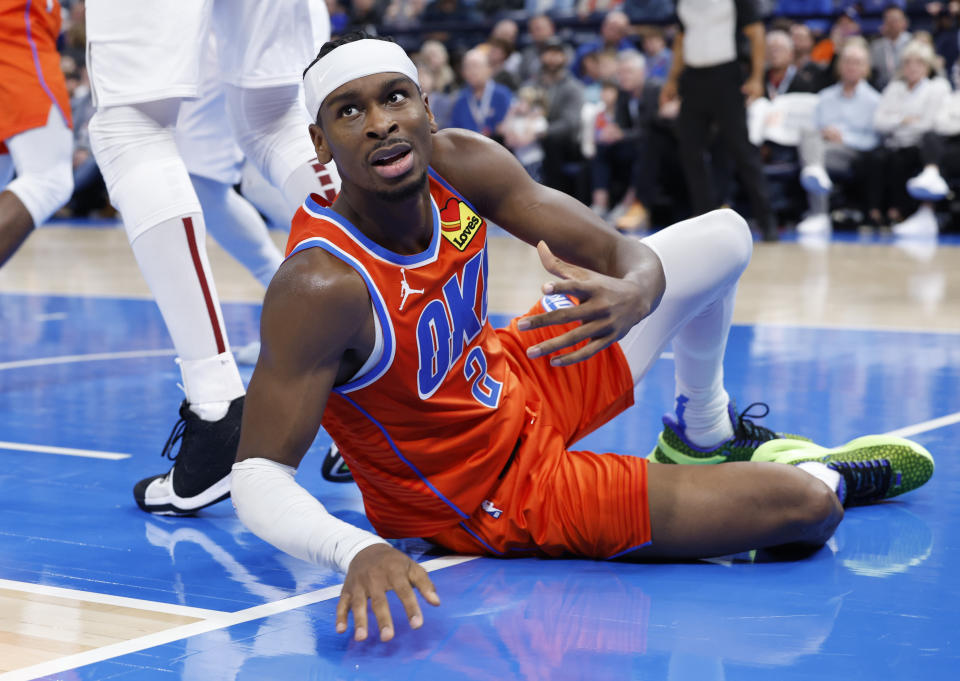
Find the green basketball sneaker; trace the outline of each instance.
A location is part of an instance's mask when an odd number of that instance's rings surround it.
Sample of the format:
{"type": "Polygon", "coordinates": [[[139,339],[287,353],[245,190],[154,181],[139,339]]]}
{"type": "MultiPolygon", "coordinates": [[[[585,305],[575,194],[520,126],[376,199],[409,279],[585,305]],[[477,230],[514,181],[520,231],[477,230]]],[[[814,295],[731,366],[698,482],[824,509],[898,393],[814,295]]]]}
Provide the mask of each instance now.
{"type": "Polygon", "coordinates": [[[658,439],[657,445],[648,458],[660,463],[689,464],[712,464],[737,461],[749,461],[757,448],[766,442],[780,438],[787,437],[806,440],[800,436],[782,434],[756,424],[748,418],[764,418],[769,412],[769,406],[758,401],[749,406],[737,416],[734,400],[729,401],[728,410],[734,432],[732,438],[710,449],[705,449],[697,446],[686,438],[686,425],[683,418],[685,397],[679,397],[677,403],[677,414],[676,419],[669,414],[663,416],[664,428],[658,439]],[[754,407],[762,407],[765,413],[750,413],[754,407]]]}
{"type": "Polygon", "coordinates": [[[874,435],[857,438],[840,447],[828,449],[809,442],[786,439],[769,442],[758,448],[754,454],[752,461],[766,461],[796,465],[808,461],[820,462],[841,474],[842,479],[838,495],[844,506],[862,505],[894,497],[922,486],[931,478],[934,470],[934,459],[924,447],[906,439],[890,436],[874,435]]]}

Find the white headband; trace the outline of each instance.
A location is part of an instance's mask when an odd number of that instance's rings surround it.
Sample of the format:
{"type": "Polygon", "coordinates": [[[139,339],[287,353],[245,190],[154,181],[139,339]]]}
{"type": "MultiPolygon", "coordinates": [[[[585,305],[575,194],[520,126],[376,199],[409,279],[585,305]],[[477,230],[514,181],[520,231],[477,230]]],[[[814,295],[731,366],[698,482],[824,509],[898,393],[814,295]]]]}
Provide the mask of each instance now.
{"type": "Polygon", "coordinates": [[[417,69],[405,52],[398,44],[376,39],[363,39],[339,46],[320,59],[308,69],[304,76],[304,84],[306,105],[313,121],[317,120],[320,106],[329,94],[346,83],[358,78],[374,74],[394,72],[403,74],[419,85],[417,69]]]}

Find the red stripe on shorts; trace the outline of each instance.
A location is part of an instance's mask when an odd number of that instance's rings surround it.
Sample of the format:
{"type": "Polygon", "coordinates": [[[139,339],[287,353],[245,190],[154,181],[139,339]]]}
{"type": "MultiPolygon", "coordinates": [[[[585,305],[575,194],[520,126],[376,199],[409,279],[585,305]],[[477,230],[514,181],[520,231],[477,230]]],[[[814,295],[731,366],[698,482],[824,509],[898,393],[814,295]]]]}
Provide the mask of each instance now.
{"type": "Polygon", "coordinates": [[[226,351],[225,343],[210,290],[207,281],[198,250],[192,220],[189,216],[182,218],[192,259],[202,292],[215,337],[219,355],[226,351]]]}

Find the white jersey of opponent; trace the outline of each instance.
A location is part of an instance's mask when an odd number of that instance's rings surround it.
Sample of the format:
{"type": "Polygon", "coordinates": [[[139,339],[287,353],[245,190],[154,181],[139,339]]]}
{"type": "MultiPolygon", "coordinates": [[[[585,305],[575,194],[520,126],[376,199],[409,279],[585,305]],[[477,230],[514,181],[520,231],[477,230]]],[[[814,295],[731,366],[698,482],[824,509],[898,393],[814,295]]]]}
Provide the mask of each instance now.
{"type": "Polygon", "coordinates": [[[313,3],[309,0],[88,0],[86,8],[87,56],[94,102],[99,108],[175,98],[199,97],[201,81],[200,63],[209,33],[219,38],[217,53],[221,81],[241,87],[254,88],[295,84],[301,81],[302,70],[317,51],[311,17],[313,3]]]}

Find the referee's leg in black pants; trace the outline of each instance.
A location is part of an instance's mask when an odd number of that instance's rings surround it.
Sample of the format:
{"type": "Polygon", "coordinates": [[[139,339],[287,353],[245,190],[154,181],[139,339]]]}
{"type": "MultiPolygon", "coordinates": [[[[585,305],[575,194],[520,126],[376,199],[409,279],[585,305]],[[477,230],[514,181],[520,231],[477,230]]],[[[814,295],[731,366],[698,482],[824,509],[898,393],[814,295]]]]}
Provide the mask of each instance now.
{"type": "Polygon", "coordinates": [[[687,67],[681,74],[679,88],[681,108],[678,120],[678,133],[681,161],[686,178],[694,214],[701,214],[717,207],[717,200],[707,162],[708,139],[712,124],[716,124],[721,143],[736,165],[738,176],[748,196],[755,221],[765,240],[777,240],[777,231],[770,205],[768,190],[758,149],[750,143],[747,130],[745,101],[741,89],[742,74],[737,62],[702,68],[687,67]]]}

